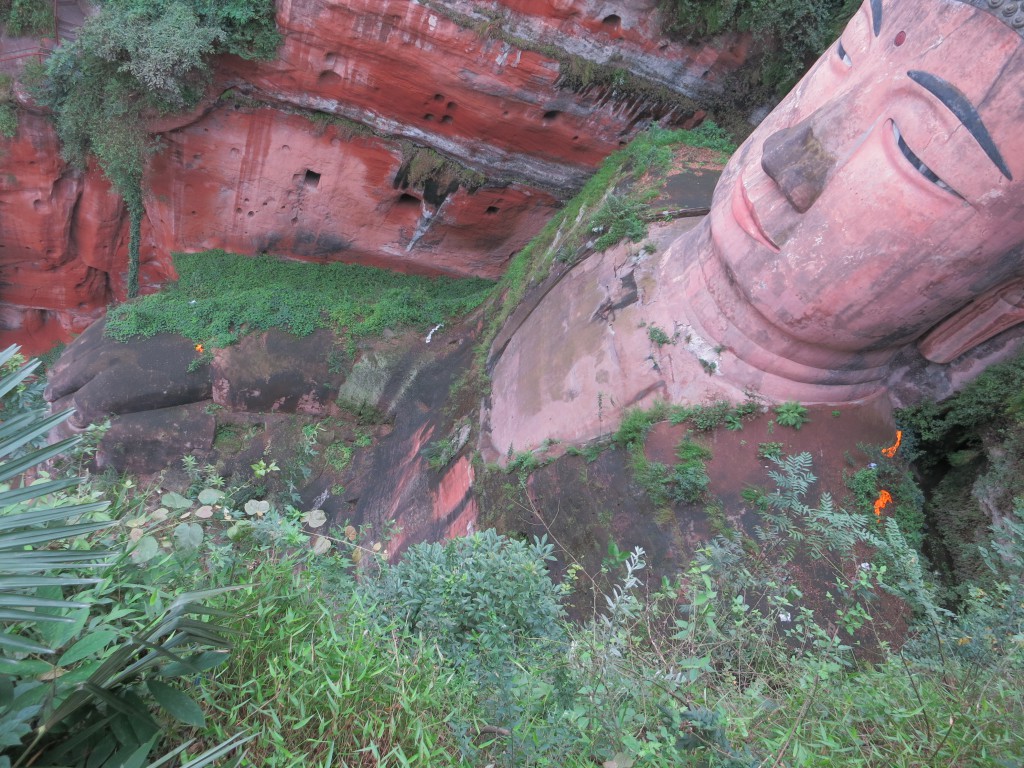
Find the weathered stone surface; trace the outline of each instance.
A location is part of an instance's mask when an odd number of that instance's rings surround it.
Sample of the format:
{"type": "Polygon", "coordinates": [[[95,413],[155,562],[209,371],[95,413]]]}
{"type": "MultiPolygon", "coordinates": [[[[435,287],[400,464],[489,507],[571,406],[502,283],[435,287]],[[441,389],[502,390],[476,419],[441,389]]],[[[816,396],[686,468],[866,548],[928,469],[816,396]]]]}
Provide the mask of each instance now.
{"type": "Polygon", "coordinates": [[[50,402],[60,401],[63,405],[76,408],[76,413],[70,420],[71,425],[80,428],[92,423],[99,423],[110,416],[161,409],[209,399],[212,391],[210,369],[205,365],[191,373],[187,369],[197,355],[190,341],[174,334],[160,334],[148,339],[135,339],[123,344],[102,336],[106,322],[100,321],[92,326],[72,344],[51,371],[45,397],[50,402]]]}
{"type": "Polygon", "coordinates": [[[235,411],[299,413],[322,416],[327,414],[336,395],[341,375],[330,371],[329,361],[335,346],[334,335],[322,330],[305,337],[296,337],[274,329],[265,334],[247,336],[236,345],[218,351],[212,364],[213,398],[215,403],[235,411]]]}
{"type": "Polygon", "coordinates": [[[96,457],[97,468],[109,467],[138,474],[149,474],[179,463],[183,456],[194,454],[204,455],[211,450],[217,421],[205,408],[208,403],[196,402],[177,406],[122,415],[114,421],[100,442],[96,457]]]}
{"type": "MultiPolygon", "coordinates": [[[[46,351],[57,341],[67,341],[101,316],[108,303],[125,298],[124,274],[127,261],[127,222],[121,201],[96,167],[81,172],[70,168],[61,160],[59,143],[48,117],[21,109],[17,134],[12,140],[0,138],[0,302],[0,344],[20,343],[28,354],[46,351]]],[[[151,241],[144,242],[144,263],[139,277],[143,290],[150,290],[170,276],[167,259],[155,259],[151,241]]]]}
{"type": "Polygon", "coordinates": [[[498,277],[511,253],[519,249],[545,222],[557,201],[550,195],[515,183],[503,188],[482,188],[471,194],[461,187],[437,206],[419,190],[395,188],[403,160],[399,143],[372,136],[350,136],[334,125],[316,126],[304,117],[267,108],[238,110],[223,104],[193,124],[164,136],[168,150],[153,158],[148,175],[147,217],[156,254],[217,248],[244,253],[282,253],[311,260],[356,262],[406,271],[498,277]]]}
{"type": "MultiPolygon", "coordinates": [[[[216,247],[244,253],[270,251],[299,258],[364,263],[409,271],[494,277],[549,216],[558,197],[579,185],[598,162],[643,126],[663,114],[643,99],[596,88],[581,94],[558,86],[559,68],[556,60],[479,34],[443,15],[457,13],[468,23],[480,26],[485,8],[427,5],[407,0],[285,0],[276,5],[284,41],[277,61],[260,64],[224,56],[207,99],[189,114],[154,120],[150,128],[161,136],[163,150],[152,157],[146,176],[146,217],[143,223],[141,287],[145,292],[174,277],[170,253],[216,247]],[[460,188],[441,203],[416,190],[395,187],[403,157],[393,136],[438,150],[489,176],[490,182],[472,194],[460,188]],[[334,126],[314,126],[293,108],[311,109],[354,120],[385,136],[350,136],[334,126]],[[234,86],[276,105],[275,109],[217,103],[217,96],[234,86]]],[[[122,204],[98,171],[76,172],[62,163],[55,134],[44,116],[23,108],[17,138],[6,142],[0,164],[0,342],[21,341],[29,353],[46,350],[56,339],[67,341],[125,295],[127,223],[122,204]]],[[[615,11],[590,1],[565,3],[514,2],[497,6],[508,32],[642,72],[690,96],[711,89],[746,56],[745,38],[727,39],[705,50],[680,46],[659,37],[648,0],[615,11]]],[[[678,110],[670,119],[689,117],[678,110]]]]}
{"type": "Polygon", "coordinates": [[[511,452],[532,450],[548,439],[578,445],[616,430],[626,409],[649,406],[656,400],[697,403],[719,398],[742,400],[743,390],[730,384],[718,369],[722,355],[689,327],[680,302],[683,287],[673,280],[678,254],[671,244],[700,223],[684,218],[669,225],[653,225],[647,240],[660,246],[657,255],[634,254],[635,248],[624,244],[593,255],[564,275],[552,288],[538,291],[543,294],[532,311],[526,312],[495,343],[490,402],[481,443],[487,461],[501,461],[511,452]],[[660,346],[649,339],[649,328],[661,329],[673,341],[660,346]]]}

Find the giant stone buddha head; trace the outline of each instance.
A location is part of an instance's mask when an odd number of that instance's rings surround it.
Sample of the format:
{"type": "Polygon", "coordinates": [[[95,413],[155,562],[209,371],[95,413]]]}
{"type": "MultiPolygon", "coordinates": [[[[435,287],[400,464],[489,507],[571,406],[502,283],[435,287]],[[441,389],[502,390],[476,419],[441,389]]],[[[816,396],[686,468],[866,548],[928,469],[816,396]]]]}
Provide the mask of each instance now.
{"type": "MultiPolygon", "coordinates": [[[[1007,0],[866,0],[838,40],[748,139],[730,161],[717,188],[710,217],[710,238],[701,243],[691,277],[694,322],[749,367],[779,380],[831,388],[841,396],[855,396],[879,380],[895,352],[959,315],[970,319],[979,300],[1024,276],[1024,34],[1024,4],[1007,0]]],[[[931,344],[936,359],[961,351],[956,340],[931,344]]]]}

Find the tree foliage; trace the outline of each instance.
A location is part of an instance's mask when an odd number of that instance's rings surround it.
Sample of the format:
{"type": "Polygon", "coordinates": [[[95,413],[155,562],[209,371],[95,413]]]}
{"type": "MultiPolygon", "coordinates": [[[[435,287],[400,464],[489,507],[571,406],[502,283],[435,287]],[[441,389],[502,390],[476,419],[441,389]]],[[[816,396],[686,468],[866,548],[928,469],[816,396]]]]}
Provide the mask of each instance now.
{"type": "Polygon", "coordinates": [[[0,23],[5,26],[7,34],[13,37],[33,35],[52,35],[54,31],[54,19],[52,3],[47,0],[0,0],[0,23]]]}
{"type": "Polygon", "coordinates": [[[783,93],[799,78],[808,65],[832,42],[860,4],[860,0],[709,0],[661,0],[665,30],[694,41],[729,32],[752,32],[768,49],[762,63],[762,81],[783,93]]]}

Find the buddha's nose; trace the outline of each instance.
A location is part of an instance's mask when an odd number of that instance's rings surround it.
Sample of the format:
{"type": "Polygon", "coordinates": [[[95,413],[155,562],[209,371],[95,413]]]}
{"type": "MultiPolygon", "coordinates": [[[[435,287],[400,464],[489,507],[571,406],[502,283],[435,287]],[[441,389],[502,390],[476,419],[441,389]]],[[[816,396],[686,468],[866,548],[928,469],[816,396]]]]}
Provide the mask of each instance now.
{"type": "Polygon", "coordinates": [[[814,125],[809,119],[770,135],[763,145],[762,167],[765,172],[778,186],[791,205],[800,213],[806,212],[815,202],[824,190],[830,172],[836,162],[835,157],[829,153],[815,134],[814,125]]]}

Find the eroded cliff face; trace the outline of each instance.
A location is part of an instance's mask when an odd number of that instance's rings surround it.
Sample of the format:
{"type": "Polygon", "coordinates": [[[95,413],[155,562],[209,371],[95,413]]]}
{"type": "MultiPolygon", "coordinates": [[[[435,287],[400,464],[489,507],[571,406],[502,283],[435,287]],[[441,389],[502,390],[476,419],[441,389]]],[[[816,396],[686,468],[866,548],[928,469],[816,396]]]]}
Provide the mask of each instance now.
{"type": "MultiPolygon", "coordinates": [[[[744,60],[745,41],[727,39],[705,49],[686,48],[658,37],[653,1],[635,2],[626,7],[599,2],[422,3],[395,0],[281,0],[277,20],[285,39],[275,62],[255,63],[227,57],[218,62],[207,100],[191,114],[152,124],[161,141],[146,170],[141,279],[143,293],[174,277],[170,252],[221,248],[243,253],[272,252],[305,259],[347,261],[420,272],[497,277],[510,256],[537,232],[563,197],[577,188],[601,159],[653,120],[682,125],[699,118],[699,101],[744,60]],[[569,87],[559,71],[567,64],[608,66],[647,77],[652,87],[643,93],[598,83],[569,87]],[[448,161],[447,173],[425,173],[431,162],[448,161]]],[[[58,140],[46,117],[22,94],[18,134],[0,145],[0,342],[19,341],[31,354],[83,330],[111,302],[123,299],[127,254],[127,222],[123,207],[98,169],[74,170],[61,161],[58,140]]]]}

